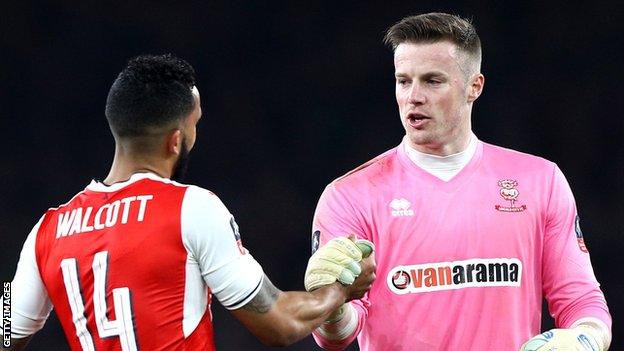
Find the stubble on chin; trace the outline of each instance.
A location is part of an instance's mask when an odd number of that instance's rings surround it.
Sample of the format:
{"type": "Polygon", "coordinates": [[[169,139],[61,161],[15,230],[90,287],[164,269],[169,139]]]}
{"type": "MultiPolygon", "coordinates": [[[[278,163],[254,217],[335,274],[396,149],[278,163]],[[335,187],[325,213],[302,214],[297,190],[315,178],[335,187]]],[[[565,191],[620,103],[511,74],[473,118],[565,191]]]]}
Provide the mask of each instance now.
{"type": "Polygon", "coordinates": [[[414,149],[419,150],[435,148],[439,145],[440,140],[439,136],[436,136],[435,131],[421,129],[419,130],[406,130],[406,135],[410,145],[414,149]]]}

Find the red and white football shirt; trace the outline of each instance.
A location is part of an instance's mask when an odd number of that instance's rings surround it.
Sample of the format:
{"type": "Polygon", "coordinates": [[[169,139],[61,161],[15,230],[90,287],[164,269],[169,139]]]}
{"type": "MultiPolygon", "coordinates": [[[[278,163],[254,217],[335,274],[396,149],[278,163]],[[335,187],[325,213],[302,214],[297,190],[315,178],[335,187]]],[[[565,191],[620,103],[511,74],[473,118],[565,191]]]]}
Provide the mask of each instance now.
{"type": "Polygon", "coordinates": [[[55,308],[72,350],[214,350],[210,305],[212,293],[228,309],[240,308],[253,298],[259,290],[264,274],[260,266],[241,244],[237,226],[233,217],[217,196],[202,188],[177,183],[149,173],[134,174],[128,181],[108,186],[94,181],[64,206],[48,210],[29,235],[22,251],[13,283],[12,326],[15,337],[30,335],[42,327],[51,309],[55,308]]]}

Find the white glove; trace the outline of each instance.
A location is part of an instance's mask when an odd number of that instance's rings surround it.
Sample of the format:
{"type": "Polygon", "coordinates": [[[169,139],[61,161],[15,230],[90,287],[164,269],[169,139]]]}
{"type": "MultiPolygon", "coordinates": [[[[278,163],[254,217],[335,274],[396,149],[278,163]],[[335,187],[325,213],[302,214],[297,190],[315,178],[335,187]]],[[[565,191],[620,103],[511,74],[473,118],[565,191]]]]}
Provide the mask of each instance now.
{"type": "Polygon", "coordinates": [[[529,340],[521,347],[520,351],[601,351],[605,350],[603,343],[603,339],[597,334],[597,329],[584,325],[580,325],[570,329],[553,329],[538,335],[529,340]]]}

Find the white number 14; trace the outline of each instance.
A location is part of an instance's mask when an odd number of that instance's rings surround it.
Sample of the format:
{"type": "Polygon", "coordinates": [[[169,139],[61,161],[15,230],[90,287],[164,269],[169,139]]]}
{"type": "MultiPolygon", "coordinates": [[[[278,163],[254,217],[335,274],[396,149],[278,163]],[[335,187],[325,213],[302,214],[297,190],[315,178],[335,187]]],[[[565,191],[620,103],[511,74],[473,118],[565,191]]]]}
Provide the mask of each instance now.
{"type": "MultiPolygon", "coordinates": [[[[119,335],[122,351],[138,351],[132,317],[132,306],[130,292],[127,287],[116,288],[112,290],[116,320],[109,320],[106,314],[107,309],[106,298],[106,288],[108,261],[108,251],[97,252],[94,257],[92,265],[94,280],[94,288],[93,299],[95,320],[99,337],[104,338],[119,335]]],[[[75,258],[67,258],[62,260],[61,265],[62,273],[67,294],[77,335],[84,351],[95,351],[93,339],[87,327],[87,320],[85,316],[85,308],[79,283],[77,262],[75,258]]]]}

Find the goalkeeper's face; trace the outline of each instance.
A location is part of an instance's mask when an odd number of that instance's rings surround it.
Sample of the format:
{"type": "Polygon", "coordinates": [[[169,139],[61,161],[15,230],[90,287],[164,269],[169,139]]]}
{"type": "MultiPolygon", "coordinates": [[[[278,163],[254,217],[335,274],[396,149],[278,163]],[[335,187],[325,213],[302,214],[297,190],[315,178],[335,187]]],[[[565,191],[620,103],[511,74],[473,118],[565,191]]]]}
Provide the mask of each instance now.
{"type": "Polygon", "coordinates": [[[470,116],[472,104],[480,93],[483,86],[483,75],[470,69],[473,65],[465,62],[471,62],[455,44],[448,41],[441,41],[432,43],[402,43],[396,48],[394,57],[396,85],[395,92],[402,124],[411,147],[422,152],[443,156],[459,152],[468,142],[471,132],[470,116]]]}

